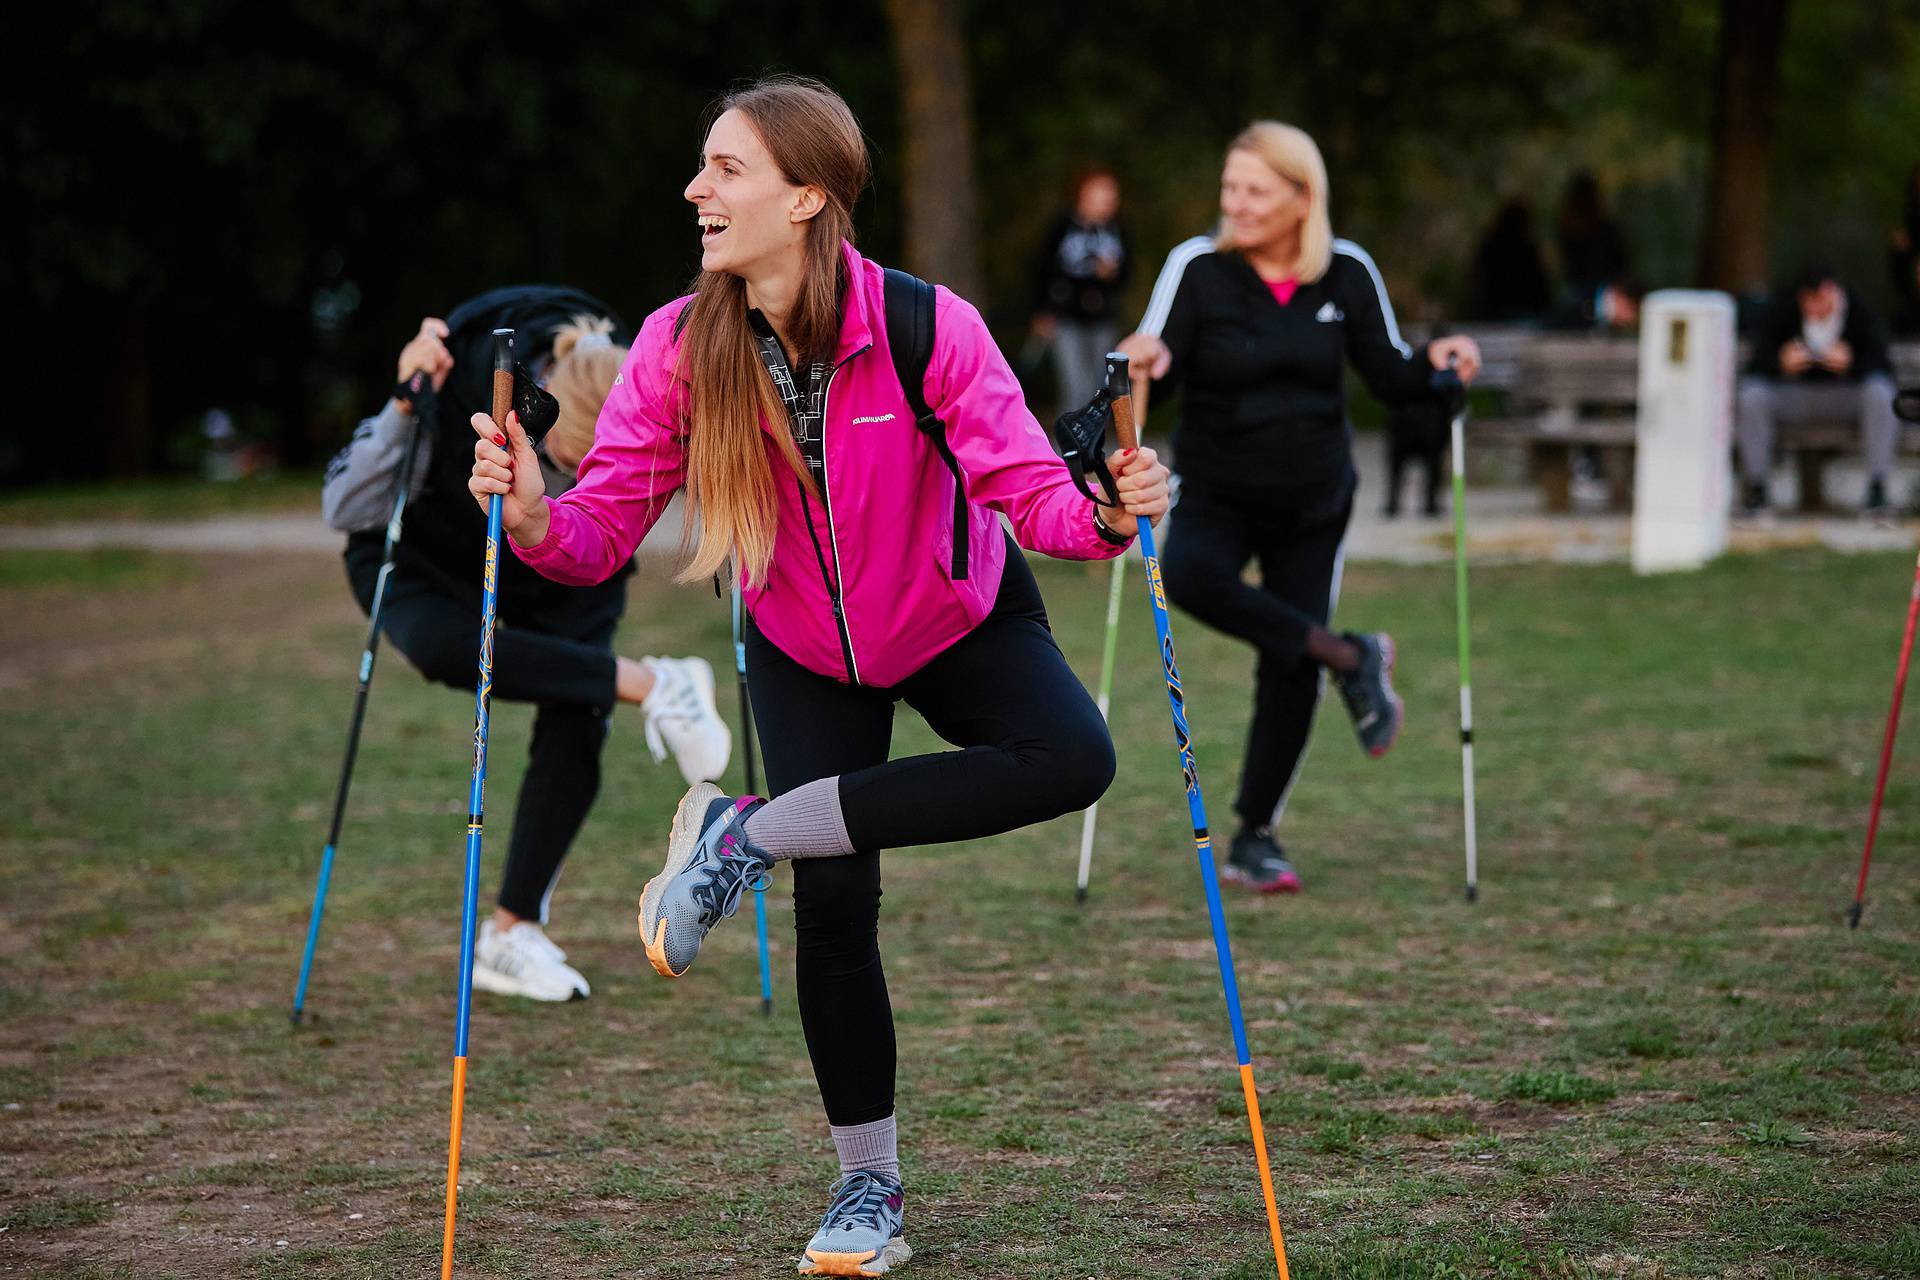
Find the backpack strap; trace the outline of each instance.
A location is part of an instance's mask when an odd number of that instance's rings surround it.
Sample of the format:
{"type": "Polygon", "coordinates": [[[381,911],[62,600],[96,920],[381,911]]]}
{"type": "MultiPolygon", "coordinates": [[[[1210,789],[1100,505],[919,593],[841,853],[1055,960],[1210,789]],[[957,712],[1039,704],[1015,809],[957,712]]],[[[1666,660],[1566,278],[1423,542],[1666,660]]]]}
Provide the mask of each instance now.
{"type": "Polygon", "coordinates": [[[885,324],[896,375],[919,429],[927,435],[952,475],[954,486],[953,541],[951,576],[954,581],[966,580],[969,570],[969,514],[962,472],[945,434],[944,425],[925,403],[924,384],[933,353],[935,330],[935,291],[932,285],[908,273],[889,268],[885,272],[885,324]]]}

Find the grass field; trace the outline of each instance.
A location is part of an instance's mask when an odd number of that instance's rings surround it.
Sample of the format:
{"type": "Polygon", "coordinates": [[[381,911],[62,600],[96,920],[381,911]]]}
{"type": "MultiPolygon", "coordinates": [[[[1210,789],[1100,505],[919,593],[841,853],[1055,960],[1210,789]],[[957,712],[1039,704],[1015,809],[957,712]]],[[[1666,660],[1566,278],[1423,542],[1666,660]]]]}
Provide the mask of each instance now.
{"type": "Polygon", "coordinates": [[[68,486],[52,485],[0,493],[0,526],[43,525],[66,521],[177,520],[230,514],[287,511],[311,511],[317,508],[318,474],[293,470],[222,483],[210,483],[196,476],[163,477],[68,486]]]}
{"type": "MultiPolygon", "coordinates": [[[[1475,575],[1483,894],[1462,903],[1450,571],[1350,567],[1341,618],[1398,634],[1411,727],[1387,761],[1365,760],[1329,705],[1285,832],[1309,889],[1301,898],[1228,904],[1295,1276],[1912,1276],[1920,1267],[1920,740],[1902,744],[1863,929],[1844,928],[1911,570],[1910,557],[1788,553],[1730,559],[1699,575],[1639,581],[1620,568],[1494,568],[1475,575]]],[[[81,1277],[425,1277],[438,1265],[471,702],[383,657],[304,1031],[285,1021],[364,627],[326,557],[16,562],[0,555],[0,768],[12,782],[0,829],[0,1274],[81,1277]]],[[[1103,808],[1091,903],[1073,906],[1077,818],[981,844],[890,854],[882,932],[898,1020],[912,1278],[1271,1275],[1253,1164],[1143,598],[1129,592],[1115,713],[1120,775],[1103,808]]],[[[681,788],[652,765],[630,712],[608,747],[608,783],[555,899],[553,931],[596,987],[591,1001],[542,1008],[476,995],[457,1273],[511,1277],[785,1276],[822,1206],[832,1158],[791,999],[791,914],[784,872],[771,893],[777,1012],[760,1017],[749,919],[722,927],[687,980],[660,981],[640,956],[631,908],[681,788]]],[[[1200,764],[1223,829],[1249,700],[1247,652],[1176,619],[1200,764]]],[[[636,581],[622,650],[728,654],[725,608],[705,589],[667,587],[655,568],[636,581]]],[[[1091,681],[1104,609],[1105,569],[1040,566],[1062,646],[1091,681]]],[[[527,709],[496,708],[486,885],[492,889],[526,747],[527,709]]],[[[930,744],[909,714],[895,749],[930,744]]]]}

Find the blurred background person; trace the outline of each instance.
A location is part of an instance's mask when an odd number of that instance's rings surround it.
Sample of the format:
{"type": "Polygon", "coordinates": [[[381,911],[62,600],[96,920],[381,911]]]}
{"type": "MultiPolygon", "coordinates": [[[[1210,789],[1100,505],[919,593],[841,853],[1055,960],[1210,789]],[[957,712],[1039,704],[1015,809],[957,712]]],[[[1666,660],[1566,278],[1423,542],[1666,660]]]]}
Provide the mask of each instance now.
{"type": "Polygon", "coordinates": [[[1034,272],[1034,330],[1052,343],[1059,409],[1069,409],[1085,403],[1104,382],[1104,358],[1118,338],[1118,300],[1130,275],[1130,255],[1125,234],[1118,217],[1122,192],[1114,172],[1098,166],[1081,173],[1074,185],[1071,208],[1056,220],[1045,239],[1034,272]]]}
{"type": "Polygon", "coordinates": [[[1909,169],[1904,191],[1904,208],[1901,224],[1892,232],[1888,263],[1893,300],[1892,324],[1894,331],[1903,335],[1920,334],[1920,164],[1909,169]]]}
{"type": "Polygon", "coordinates": [[[1591,170],[1579,170],[1567,181],[1556,221],[1556,239],[1562,274],[1561,301],[1557,310],[1557,327],[1626,327],[1637,317],[1628,310],[1635,292],[1630,285],[1630,254],[1624,232],[1608,210],[1597,176],[1591,170]]]}
{"type": "MultiPolygon", "coordinates": [[[[1775,430],[1779,424],[1842,419],[1858,421],[1868,481],[1863,507],[1868,514],[1881,515],[1889,511],[1888,479],[1894,464],[1900,426],[1892,408],[1894,388],[1887,338],[1872,310],[1827,265],[1815,263],[1799,271],[1791,293],[1774,301],[1763,315],[1755,336],[1749,367],[1737,390],[1736,425],[1746,515],[1763,516],[1770,511],[1769,490],[1775,430]]],[[[1819,495],[1802,495],[1803,504],[1819,495]]]]}
{"type": "Polygon", "coordinates": [[[1537,236],[1533,209],[1527,201],[1516,196],[1501,203],[1479,240],[1471,263],[1463,319],[1494,323],[1531,323],[1541,320],[1552,306],[1552,295],[1537,236]]]}
{"type": "Polygon", "coordinates": [[[1173,441],[1182,488],[1172,516],[1163,565],[1167,594],[1193,617],[1253,645],[1259,653],[1253,715],[1235,810],[1240,820],[1222,875],[1259,892],[1297,892],[1301,880],[1274,836],[1299,770],[1327,672],[1332,672],[1363,749],[1376,758],[1392,747],[1401,727],[1402,705],[1390,682],[1396,649],[1388,634],[1331,631],[1345,537],[1358,482],[1342,379],[1350,361],[1376,397],[1391,405],[1433,398],[1432,374],[1457,360],[1461,378],[1471,380],[1480,364],[1478,346],[1466,336],[1439,338],[1416,350],[1402,339],[1378,269],[1362,247],[1332,235],[1324,161],[1311,136],[1291,125],[1259,120],[1236,137],[1228,149],[1220,186],[1218,232],[1178,244],[1165,262],[1139,330],[1120,344],[1139,372],[1180,396],[1180,411],[1173,441]],[[1245,583],[1242,571],[1257,558],[1260,584],[1245,583]]]}
{"type": "MultiPolygon", "coordinates": [[[[656,761],[672,751],[689,783],[720,777],[729,761],[730,731],[715,709],[711,667],[701,658],[616,657],[610,645],[624,609],[631,563],[603,584],[578,588],[553,583],[508,555],[499,562],[499,618],[492,692],[495,699],[536,703],[528,766],[519,791],[499,897],[476,942],[473,982],[481,990],[551,1002],[586,997],[591,986],[544,932],[551,896],[567,854],[599,791],[602,752],[616,703],[638,704],[656,761]]],[[[517,285],[464,302],[443,320],[429,316],[399,354],[398,379],[428,371],[438,393],[421,424],[410,499],[382,603],[382,629],[425,679],[471,692],[476,685],[486,520],[465,490],[472,454],[471,414],[491,410],[491,331],[514,327],[516,359],[559,402],[560,417],[542,442],[541,468],[549,494],[571,489],[631,336],[606,304],[574,289],[517,285]]],[[[414,437],[410,405],[391,398],[328,466],[322,508],[330,527],[348,534],[344,555],[349,582],[363,612],[371,609],[397,475],[414,437]]]]}

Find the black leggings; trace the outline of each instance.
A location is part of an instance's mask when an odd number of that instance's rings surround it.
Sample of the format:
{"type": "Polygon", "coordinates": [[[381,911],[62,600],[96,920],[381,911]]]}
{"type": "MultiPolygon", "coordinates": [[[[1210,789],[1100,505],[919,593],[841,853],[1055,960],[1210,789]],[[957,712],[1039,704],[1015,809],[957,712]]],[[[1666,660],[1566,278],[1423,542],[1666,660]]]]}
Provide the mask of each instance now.
{"type": "Polygon", "coordinates": [[[1319,504],[1291,505],[1266,492],[1237,491],[1185,480],[1171,519],[1162,568],[1169,598],[1200,621],[1254,645],[1258,651],[1255,703],[1235,811],[1247,827],[1262,827],[1278,821],[1304,753],[1324,681],[1324,671],[1306,652],[1309,628],[1328,625],[1338,587],[1340,553],[1354,497],[1350,484],[1319,504]],[[1240,575],[1255,556],[1260,563],[1261,585],[1248,585],[1240,575]]]}
{"type": "Polygon", "coordinates": [[[1037,586],[1021,554],[1012,547],[994,609],[976,629],[893,689],[850,686],[806,670],[749,626],[747,656],[750,692],[773,794],[837,774],[843,814],[856,854],[793,860],[797,998],[810,1055],[830,1124],[853,1125],[881,1119],[894,1112],[895,1040],[877,939],[881,849],[996,835],[1086,807],[1103,794],[1114,776],[1114,753],[1102,717],[1053,641],[1037,586]],[[903,701],[958,750],[887,761],[895,701],[903,701]]]}
{"type": "MultiPolygon", "coordinates": [[[[624,606],[624,584],[610,584],[556,599],[551,591],[518,603],[503,589],[495,648],[493,698],[537,703],[527,769],[519,793],[498,904],[519,917],[544,921],[547,901],[569,848],[598,793],[602,752],[615,699],[615,661],[610,645],[624,606]]],[[[391,576],[382,605],[382,631],[425,679],[472,692],[477,682],[481,597],[477,581],[466,588],[430,568],[402,561],[391,576]]],[[[346,552],[347,575],[363,611],[369,610],[381,560],[381,548],[355,546],[346,552]]]]}

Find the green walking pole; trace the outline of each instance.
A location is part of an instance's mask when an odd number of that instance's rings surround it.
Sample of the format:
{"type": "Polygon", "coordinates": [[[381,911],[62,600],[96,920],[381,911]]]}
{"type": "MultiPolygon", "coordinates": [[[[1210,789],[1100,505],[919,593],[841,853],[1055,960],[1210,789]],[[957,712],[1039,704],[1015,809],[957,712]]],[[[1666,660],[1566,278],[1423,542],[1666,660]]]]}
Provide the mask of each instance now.
{"type": "MultiPolygon", "coordinates": [[[[1097,697],[1097,705],[1104,721],[1108,716],[1126,557],[1123,553],[1112,560],[1101,673],[1097,697]]],[[[1087,898],[1098,805],[1097,801],[1084,812],[1079,859],[1076,894],[1076,903],[1084,903],[1087,898]]]]}
{"type": "Polygon", "coordinates": [[[1454,527],[1456,603],[1460,689],[1460,737],[1461,741],[1466,872],[1466,900],[1471,903],[1477,900],[1477,841],[1473,728],[1469,643],[1469,623],[1465,480],[1464,422],[1466,413],[1465,388],[1451,365],[1445,370],[1435,372],[1432,385],[1445,401],[1451,418],[1452,491],[1454,527]]]}

